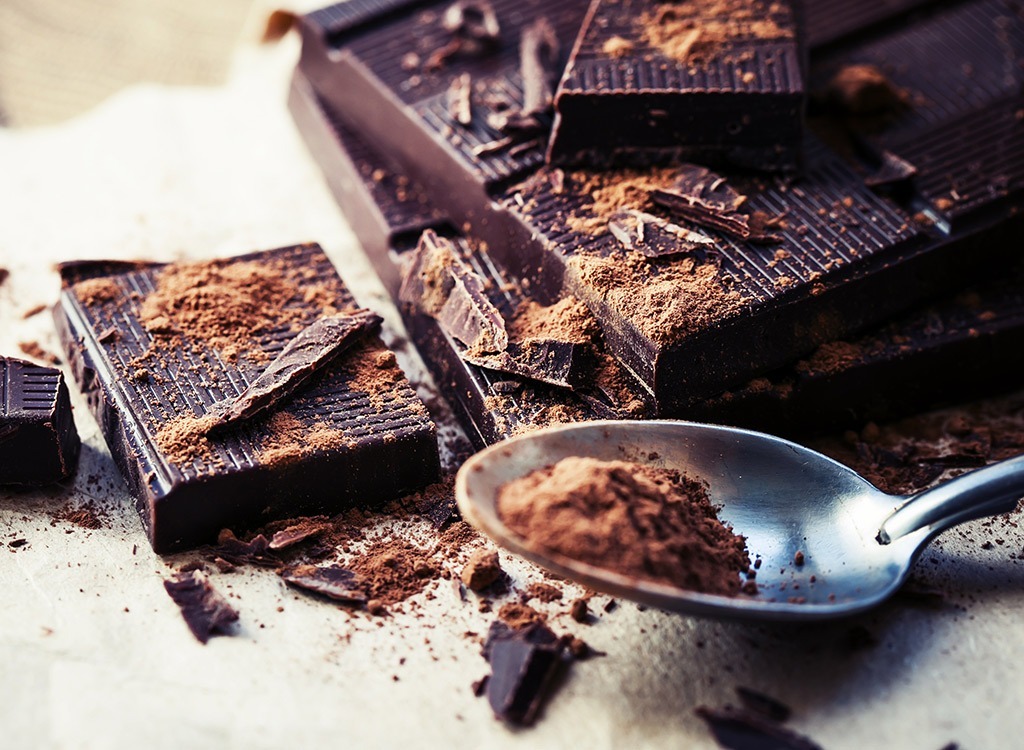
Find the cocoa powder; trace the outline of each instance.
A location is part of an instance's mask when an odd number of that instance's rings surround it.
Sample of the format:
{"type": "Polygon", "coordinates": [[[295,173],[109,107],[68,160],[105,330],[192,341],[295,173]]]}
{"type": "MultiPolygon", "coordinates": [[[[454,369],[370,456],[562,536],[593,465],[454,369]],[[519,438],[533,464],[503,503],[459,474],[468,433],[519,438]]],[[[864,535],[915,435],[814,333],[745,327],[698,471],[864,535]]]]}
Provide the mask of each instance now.
{"type": "Polygon", "coordinates": [[[509,528],[524,537],[531,546],[626,575],[705,593],[736,595],[741,589],[740,573],[751,567],[744,540],[719,521],[703,484],[675,471],[621,461],[603,461],[586,457],[571,457],[507,484],[499,491],[498,512],[509,528]]]}

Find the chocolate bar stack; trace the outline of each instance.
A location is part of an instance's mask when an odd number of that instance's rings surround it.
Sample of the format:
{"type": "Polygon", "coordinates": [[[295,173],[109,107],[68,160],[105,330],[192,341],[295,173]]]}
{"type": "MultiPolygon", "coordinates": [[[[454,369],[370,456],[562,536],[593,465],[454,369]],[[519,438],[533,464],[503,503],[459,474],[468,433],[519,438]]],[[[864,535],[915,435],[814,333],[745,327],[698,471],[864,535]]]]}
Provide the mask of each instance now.
{"type": "Polygon", "coordinates": [[[545,423],[601,417],[680,417],[798,433],[878,418],[1019,383],[1024,322],[1024,271],[1019,258],[1024,202],[1024,9],[1012,0],[822,2],[590,0],[346,0],[300,18],[303,46],[289,105],[308,144],[379,274],[399,304],[417,346],[479,446],[545,423]]]}

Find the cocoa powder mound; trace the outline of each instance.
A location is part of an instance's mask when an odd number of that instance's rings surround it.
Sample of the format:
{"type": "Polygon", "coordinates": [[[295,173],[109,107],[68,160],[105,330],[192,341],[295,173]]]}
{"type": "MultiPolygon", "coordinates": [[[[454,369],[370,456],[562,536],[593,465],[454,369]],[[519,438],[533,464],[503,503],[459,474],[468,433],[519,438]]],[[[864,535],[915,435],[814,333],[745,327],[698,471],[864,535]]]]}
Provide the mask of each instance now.
{"type": "Polygon", "coordinates": [[[669,188],[679,174],[675,166],[648,170],[613,170],[605,172],[575,172],[570,175],[574,193],[589,196],[590,201],[582,211],[566,218],[566,224],[569,229],[582,234],[597,235],[608,232],[608,219],[625,208],[649,211],[654,207],[648,193],[655,188],[669,188]]]}
{"type": "Polygon", "coordinates": [[[744,539],[719,521],[703,484],[676,471],[622,461],[603,461],[586,457],[570,457],[505,485],[499,492],[498,511],[506,525],[537,548],[632,577],[673,585],[693,591],[733,596],[740,592],[741,574],[751,566],[744,539]]]}
{"type": "Polygon", "coordinates": [[[792,29],[780,25],[773,16],[776,9],[771,3],[760,0],[687,0],[689,2],[661,3],[651,12],[642,14],[638,21],[642,40],[668,57],[684,63],[698,64],[714,57],[727,44],[734,41],[752,39],[767,40],[792,38],[792,29]]]}
{"type": "Polygon", "coordinates": [[[811,374],[832,374],[840,372],[863,359],[865,353],[861,347],[853,343],[841,341],[833,341],[821,345],[807,360],[799,362],[796,366],[798,371],[811,374]]]}
{"type": "Polygon", "coordinates": [[[509,335],[512,340],[521,342],[530,339],[550,339],[572,343],[591,344],[599,332],[598,326],[588,308],[574,296],[568,295],[552,305],[545,307],[530,299],[523,300],[509,324],[509,335]]]}
{"type": "Polygon", "coordinates": [[[427,585],[438,577],[439,571],[430,554],[416,547],[404,539],[395,538],[374,544],[370,551],[353,559],[347,567],[357,576],[360,589],[364,591],[370,601],[377,601],[384,605],[393,605],[423,591],[427,585]]]}
{"type": "Polygon", "coordinates": [[[93,307],[104,303],[118,300],[123,294],[122,290],[113,280],[104,278],[85,279],[73,285],[73,289],[76,295],[86,307],[93,307]]]}

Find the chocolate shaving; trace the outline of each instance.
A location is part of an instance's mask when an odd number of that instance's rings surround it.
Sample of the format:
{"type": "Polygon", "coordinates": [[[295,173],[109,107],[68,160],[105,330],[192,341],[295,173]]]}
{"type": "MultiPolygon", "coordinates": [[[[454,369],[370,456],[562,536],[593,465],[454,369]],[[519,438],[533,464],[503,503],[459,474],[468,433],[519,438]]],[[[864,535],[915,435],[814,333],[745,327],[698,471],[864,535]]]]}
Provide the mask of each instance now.
{"type": "Polygon", "coordinates": [[[785,722],[790,718],[792,711],[788,706],[773,698],[752,689],[741,686],[737,686],[735,690],[743,706],[746,710],[764,717],[769,720],[781,723],[785,722]]]}
{"type": "Polygon", "coordinates": [[[464,126],[469,126],[472,122],[471,96],[472,80],[469,72],[464,72],[452,80],[447,93],[448,112],[454,120],[464,126]]]}
{"type": "Polygon", "coordinates": [[[228,634],[228,627],[239,619],[238,612],[213,588],[205,574],[199,570],[176,573],[173,578],[164,581],[165,590],[179,607],[190,630],[201,643],[205,644],[213,634],[228,634]]]}
{"type": "Polygon", "coordinates": [[[522,342],[510,342],[504,351],[493,353],[478,353],[471,349],[460,353],[460,357],[465,361],[478,366],[570,389],[581,383],[590,369],[590,361],[588,347],[582,344],[551,339],[532,339],[522,342]]]}
{"type": "Polygon", "coordinates": [[[358,576],[350,570],[336,565],[321,566],[307,565],[299,565],[282,571],[280,575],[288,585],[324,596],[340,602],[363,605],[367,603],[368,597],[358,576]]]}
{"type": "Polygon", "coordinates": [[[380,326],[382,318],[368,310],[360,310],[347,315],[322,317],[301,331],[242,393],[232,400],[213,405],[210,412],[217,417],[210,427],[210,432],[220,430],[262,415],[281,404],[315,374],[328,365],[365,335],[380,326]]]}
{"type": "Polygon", "coordinates": [[[212,557],[224,560],[234,565],[249,564],[264,567],[277,567],[281,562],[270,553],[270,543],[263,534],[259,534],[249,541],[245,542],[237,538],[231,530],[223,529],[218,536],[218,545],[209,551],[212,557]]]}
{"type": "Polygon", "coordinates": [[[436,319],[443,330],[469,348],[481,352],[501,352],[509,345],[503,316],[490,302],[484,293],[484,280],[459,258],[454,245],[450,240],[440,237],[432,230],[425,230],[404,272],[399,297],[401,301],[436,319]]]}
{"type": "Polygon", "coordinates": [[[275,532],[268,545],[269,550],[276,551],[292,547],[310,539],[320,536],[330,529],[330,524],[326,522],[316,523],[305,522],[293,525],[279,531],[275,532]]]}
{"type": "Polygon", "coordinates": [[[472,150],[473,154],[478,157],[489,156],[507,149],[517,142],[512,137],[504,137],[487,143],[474,146],[472,150]]]}
{"type": "Polygon", "coordinates": [[[680,165],[679,176],[671,189],[655,188],[650,191],[650,197],[656,204],[701,226],[721,231],[740,239],[761,242],[780,242],[781,238],[765,231],[771,223],[770,217],[761,216],[756,220],[737,211],[747,198],[728,186],[724,178],[703,167],[690,164],[680,165]]]}
{"type": "Polygon", "coordinates": [[[668,257],[688,253],[714,246],[714,240],[701,233],[689,230],[653,215],[634,209],[624,209],[614,214],[609,221],[609,231],[625,249],[638,251],[648,258],[668,257]]]}
{"type": "Polygon", "coordinates": [[[696,713],[706,722],[719,745],[734,750],[821,750],[820,746],[808,738],[784,727],[779,723],[763,718],[756,714],[729,707],[718,709],[701,706],[696,709],[696,713]]]}
{"type": "Polygon", "coordinates": [[[523,87],[523,103],[520,109],[500,114],[496,113],[489,118],[489,124],[504,133],[517,135],[521,137],[532,137],[547,130],[549,124],[546,117],[552,108],[558,71],[559,43],[553,28],[546,17],[541,17],[523,30],[520,42],[520,65],[523,87]]]}

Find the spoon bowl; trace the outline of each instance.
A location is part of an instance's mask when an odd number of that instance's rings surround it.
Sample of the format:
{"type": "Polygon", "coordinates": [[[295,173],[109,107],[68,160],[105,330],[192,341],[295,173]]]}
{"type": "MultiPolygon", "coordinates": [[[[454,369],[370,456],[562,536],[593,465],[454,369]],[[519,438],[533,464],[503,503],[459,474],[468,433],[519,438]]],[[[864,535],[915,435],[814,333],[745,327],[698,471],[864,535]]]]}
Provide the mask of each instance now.
{"type": "Polygon", "coordinates": [[[815,451],[773,436],[740,429],[678,421],[598,421],[548,428],[497,444],[473,456],[461,469],[456,480],[456,495],[463,517],[504,547],[557,574],[606,593],[672,612],[726,618],[768,620],[818,620],[852,615],[875,606],[894,593],[905,580],[918,554],[935,535],[952,525],[974,518],[1012,511],[1024,486],[1024,457],[983,469],[912,497],[884,494],[849,468],[815,451]],[[496,505],[502,485],[571,456],[587,456],[603,460],[621,460],[678,470],[706,483],[721,520],[745,537],[752,561],[757,561],[756,577],[759,594],[731,596],[704,594],[620,574],[539,548],[503,524],[496,505]]]}

